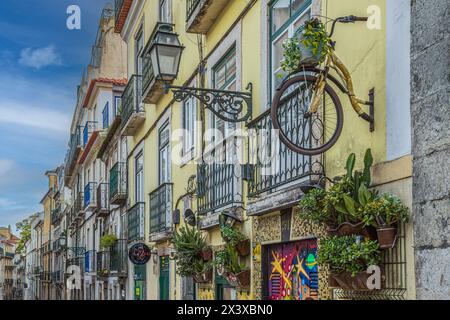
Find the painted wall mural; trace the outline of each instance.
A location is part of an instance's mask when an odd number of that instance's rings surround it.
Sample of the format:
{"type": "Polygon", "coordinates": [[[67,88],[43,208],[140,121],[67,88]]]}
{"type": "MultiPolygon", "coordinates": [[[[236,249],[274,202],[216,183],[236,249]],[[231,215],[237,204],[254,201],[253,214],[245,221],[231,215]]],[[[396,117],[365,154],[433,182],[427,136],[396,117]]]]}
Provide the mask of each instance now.
{"type": "Polygon", "coordinates": [[[318,281],[317,248],[317,239],[313,239],[296,242],[272,245],[267,247],[268,277],[268,298],[272,300],[318,300],[318,281]]]}

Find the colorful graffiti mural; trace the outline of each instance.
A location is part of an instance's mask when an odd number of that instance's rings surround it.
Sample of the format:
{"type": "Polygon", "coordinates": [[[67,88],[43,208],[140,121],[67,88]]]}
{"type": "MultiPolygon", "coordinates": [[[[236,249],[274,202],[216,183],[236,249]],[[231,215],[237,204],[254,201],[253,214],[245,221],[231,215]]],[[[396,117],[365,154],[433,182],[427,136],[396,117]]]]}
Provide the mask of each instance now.
{"type": "Polygon", "coordinates": [[[268,271],[268,297],[272,300],[318,300],[318,278],[317,251],[317,240],[314,239],[297,242],[273,245],[268,247],[267,253],[268,271]]]}

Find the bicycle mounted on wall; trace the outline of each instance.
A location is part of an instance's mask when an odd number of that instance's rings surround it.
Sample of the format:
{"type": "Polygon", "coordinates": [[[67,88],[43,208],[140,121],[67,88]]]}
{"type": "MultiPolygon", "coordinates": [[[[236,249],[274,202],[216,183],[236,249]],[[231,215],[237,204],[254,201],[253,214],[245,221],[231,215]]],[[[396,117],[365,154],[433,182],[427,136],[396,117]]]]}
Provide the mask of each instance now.
{"type": "Polygon", "coordinates": [[[368,17],[357,17],[352,15],[329,20],[333,21],[331,31],[329,35],[329,50],[326,55],[323,67],[318,67],[319,62],[307,65],[301,64],[297,70],[286,77],[282,84],[277,90],[272,102],[271,115],[274,129],[278,130],[280,140],[295,152],[306,155],[319,155],[332,148],[341,135],[343,126],[343,110],[341,102],[336,92],[326,81],[330,80],[343,93],[347,95],[354,110],[360,117],[370,123],[370,131],[374,132],[374,88],[369,91],[369,101],[357,98],[354,92],[353,82],[349,71],[335,53],[336,42],[331,40],[337,23],[354,23],[358,21],[367,21],[368,17]],[[369,105],[369,114],[363,111],[362,105],[369,105]],[[329,73],[334,69],[341,81],[329,73]]]}

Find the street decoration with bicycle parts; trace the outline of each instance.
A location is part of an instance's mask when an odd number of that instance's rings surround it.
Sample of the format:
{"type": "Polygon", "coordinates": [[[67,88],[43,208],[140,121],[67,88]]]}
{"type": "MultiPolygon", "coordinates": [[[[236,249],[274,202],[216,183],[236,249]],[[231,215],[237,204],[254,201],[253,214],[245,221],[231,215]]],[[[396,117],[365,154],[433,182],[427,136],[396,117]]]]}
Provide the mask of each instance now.
{"type": "Polygon", "coordinates": [[[304,28],[300,29],[295,38],[287,41],[284,47],[287,51],[282,65],[284,70],[290,73],[277,90],[272,102],[271,115],[274,129],[277,130],[280,140],[292,150],[298,153],[311,156],[321,154],[332,148],[339,138],[343,127],[343,109],[340,99],[328,80],[348,96],[351,104],[358,116],[370,123],[370,131],[374,132],[374,89],[370,89],[368,101],[356,97],[351,76],[349,71],[335,53],[335,42],[331,40],[337,22],[344,23],[353,23],[357,21],[367,21],[367,17],[346,16],[334,19],[330,34],[326,34],[325,25],[317,19],[313,19],[306,22],[304,28]],[[363,110],[362,105],[369,105],[369,114],[363,110]],[[337,73],[338,78],[329,73],[332,69],[337,73]],[[297,48],[292,44],[297,43],[297,48]],[[323,64],[322,68],[317,66],[323,64]],[[295,71],[297,61],[298,65],[295,71]]]}

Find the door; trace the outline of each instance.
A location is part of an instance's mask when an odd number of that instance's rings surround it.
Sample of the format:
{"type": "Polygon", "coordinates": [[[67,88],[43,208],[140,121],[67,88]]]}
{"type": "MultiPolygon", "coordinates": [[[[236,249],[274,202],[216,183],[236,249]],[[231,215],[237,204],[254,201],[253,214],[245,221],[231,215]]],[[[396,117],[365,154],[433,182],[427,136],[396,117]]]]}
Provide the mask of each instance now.
{"type": "Polygon", "coordinates": [[[161,256],[160,259],[160,263],[159,284],[160,292],[159,294],[160,300],[169,300],[169,256],[161,256]]]}
{"type": "Polygon", "coordinates": [[[318,276],[317,253],[317,239],[310,239],[308,240],[272,245],[266,247],[264,252],[265,274],[265,286],[264,290],[268,299],[273,300],[318,300],[318,276]]]}
{"type": "Polygon", "coordinates": [[[229,285],[228,281],[223,277],[216,273],[215,278],[215,282],[216,286],[215,291],[216,295],[215,296],[217,301],[227,301],[236,300],[236,289],[229,285]]]}
{"type": "Polygon", "coordinates": [[[146,272],[146,266],[144,265],[135,265],[134,268],[134,300],[145,300],[145,292],[146,272]]]}

